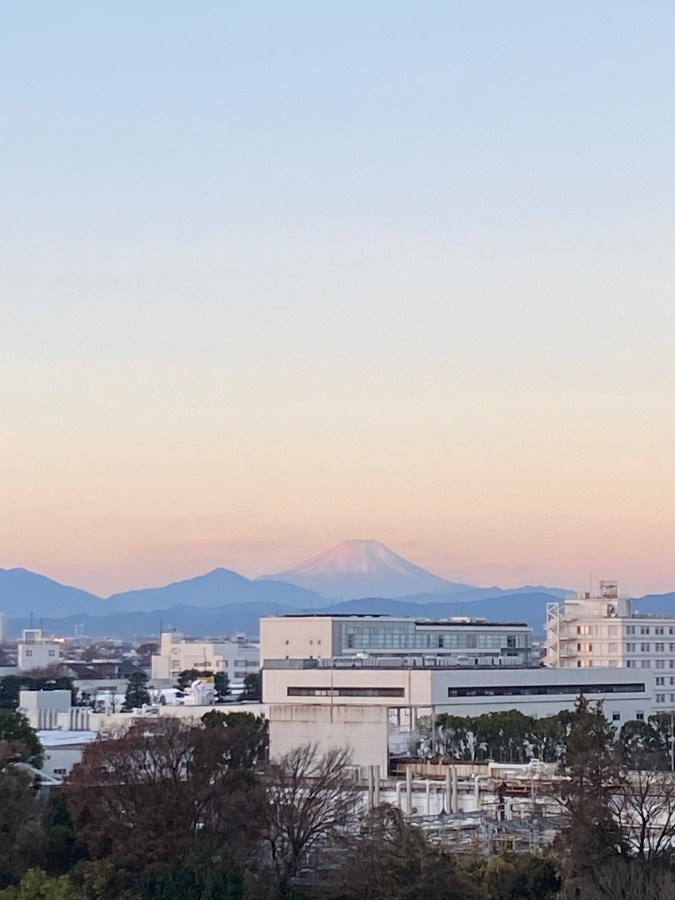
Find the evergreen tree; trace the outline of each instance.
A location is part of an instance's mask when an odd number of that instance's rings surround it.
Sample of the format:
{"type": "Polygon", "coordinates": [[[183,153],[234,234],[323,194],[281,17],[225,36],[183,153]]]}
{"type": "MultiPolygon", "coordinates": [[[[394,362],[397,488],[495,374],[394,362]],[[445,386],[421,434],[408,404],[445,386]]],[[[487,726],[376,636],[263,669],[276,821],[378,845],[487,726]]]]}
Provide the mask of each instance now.
{"type": "Polygon", "coordinates": [[[128,681],[125,697],[124,710],[127,711],[150,704],[150,696],[147,685],[149,679],[147,674],[140,670],[131,674],[128,681]]]}
{"type": "Polygon", "coordinates": [[[231,692],[228,674],[223,672],[218,672],[215,676],[214,681],[216,696],[216,700],[220,702],[224,701],[231,692]]]}
{"type": "Polygon", "coordinates": [[[244,678],[244,689],[240,699],[250,701],[261,701],[262,691],[261,676],[259,672],[247,674],[244,678]]]}

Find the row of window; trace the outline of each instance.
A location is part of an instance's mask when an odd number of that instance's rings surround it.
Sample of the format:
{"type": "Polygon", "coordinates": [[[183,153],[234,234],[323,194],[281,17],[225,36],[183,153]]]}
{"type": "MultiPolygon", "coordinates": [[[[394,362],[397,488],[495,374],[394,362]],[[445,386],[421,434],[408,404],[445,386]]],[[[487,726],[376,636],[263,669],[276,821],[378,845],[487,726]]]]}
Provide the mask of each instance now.
{"type": "Polygon", "coordinates": [[[671,693],[669,696],[669,701],[666,700],[667,695],[663,693],[657,693],[655,696],[655,700],[657,704],[663,704],[667,702],[671,704],[675,704],[675,694],[671,693]]]}
{"type": "Polygon", "coordinates": [[[309,696],[324,697],[393,697],[400,698],[404,697],[404,688],[364,688],[356,687],[348,688],[340,687],[336,688],[302,687],[287,687],[287,697],[305,697],[309,696]]]}
{"type": "Polygon", "coordinates": [[[675,626],[669,626],[666,633],[666,626],[639,626],[639,632],[638,630],[638,626],[626,626],[626,635],[635,635],[639,633],[642,636],[648,636],[652,633],[658,636],[667,634],[671,636],[675,636],[675,626]]]}
{"type": "MultiPolygon", "coordinates": [[[[626,668],[652,668],[652,660],[626,660],[626,668]],[[638,661],[640,664],[638,667],[638,661]]],[[[660,659],[662,660],[654,660],[653,668],[661,670],[666,669],[666,660],[660,659]]],[[[668,668],[675,669],[675,659],[670,659],[668,662],[668,668]]]]}
{"type": "Polygon", "coordinates": [[[460,688],[448,688],[448,697],[518,696],[535,695],[571,695],[576,696],[589,693],[637,693],[645,691],[645,683],[585,684],[575,684],[515,686],[499,686],[460,688]]]}
{"type": "MultiPolygon", "coordinates": [[[[665,653],[663,652],[675,653],[675,643],[671,642],[667,646],[665,642],[655,642],[653,646],[653,652],[658,653],[665,653]],[[666,645],[668,649],[666,652],[666,645]]],[[[652,644],[648,642],[643,642],[639,644],[640,652],[652,652],[652,644]]],[[[626,652],[637,652],[637,642],[628,642],[626,645],[626,652]]]]}

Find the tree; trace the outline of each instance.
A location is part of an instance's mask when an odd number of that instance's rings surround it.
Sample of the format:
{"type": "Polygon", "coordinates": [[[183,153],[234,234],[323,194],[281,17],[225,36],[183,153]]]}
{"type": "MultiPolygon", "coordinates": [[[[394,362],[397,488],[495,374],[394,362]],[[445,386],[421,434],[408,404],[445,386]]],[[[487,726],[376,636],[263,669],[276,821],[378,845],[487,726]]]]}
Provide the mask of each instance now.
{"type": "Polygon", "coordinates": [[[669,749],[669,722],[667,732],[661,717],[652,716],[646,721],[630,720],[623,724],[619,734],[619,746],[624,764],[629,768],[646,767],[653,769],[667,770],[670,766],[669,749]]]}
{"type": "Polygon", "coordinates": [[[19,705],[19,695],[21,690],[70,690],[73,705],[75,705],[77,692],[74,686],[74,680],[72,676],[65,674],[64,667],[58,667],[36,670],[18,675],[5,676],[0,681],[0,707],[5,709],[16,710],[19,705]]]}
{"type": "Polygon", "coordinates": [[[271,763],[266,779],[266,815],[262,834],[269,848],[271,860],[277,879],[280,894],[285,897],[310,852],[339,844],[345,838],[349,824],[353,824],[359,799],[349,769],[351,762],[351,752],[343,748],[332,748],[322,755],[317,744],[308,744],[296,748],[271,763]]]}
{"type": "Polygon", "coordinates": [[[8,741],[0,741],[0,888],[9,885],[23,874],[32,862],[36,862],[40,851],[40,828],[38,800],[29,775],[16,764],[17,755],[14,747],[8,741]]]}
{"type": "Polygon", "coordinates": [[[195,681],[206,676],[211,678],[213,673],[209,671],[202,672],[194,668],[181,671],[177,677],[176,689],[183,695],[192,684],[195,681]]]}
{"type": "Polygon", "coordinates": [[[539,857],[523,853],[521,854],[512,853],[491,857],[484,869],[483,882],[487,896],[492,900],[552,900],[557,897],[561,882],[553,860],[548,857],[539,857]]]}
{"type": "MultiPolygon", "coordinates": [[[[623,835],[627,853],[640,859],[675,861],[675,782],[670,772],[656,771],[645,766],[640,766],[634,769],[621,771],[621,777],[615,779],[611,802],[611,810],[623,835]]],[[[651,751],[646,751],[647,760],[653,759],[651,751]]],[[[633,757],[632,762],[640,762],[633,757]]]]}
{"type": "Polygon", "coordinates": [[[262,694],[262,687],[261,676],[259,672],[246,674],[243,681],[244,689],[241,698],[244,701],[249,701],[256,702],[261,700],[262,694]]]}
{"type": "Polygon", "coordinates": [[[224,701],[231,692],[230,683],[227,673],[221,672],[216,672],[214,679],[214,683],[216,696],[216,700],[220,702],[224,701]]]}
{"type": "Polygon", "coordinates": [[[214,709],[202,715],[202,721],[207,729],[220,729],[226,732],[227,763],[231,768],[241,772],[253,773],[267,761],[269,744],[269,722],[261,716],[256,716],[251,713],[234,712],[224,713],[214,709]]]}
{"type": "Polygon", "coordinates": [[[76,765],[63,786],[77,836],[95,858],[112,854],[119,863],[136,869],[186,863],[202,855],[211,856],[227,846],[231,852],[249,853],[252,847],[252,833],[257,826],[262,804],[262,789],[253,766],[258,756],[243,751],[241,722],[220,728],[188,724],[179,719],[164,717],[158,719],[137,721],[119,737],[103,736],[86,747],[80,764],[76,765]]]}
{"type": "Polygon", "coordinates": [[[579,883],[591,882],[598,867],[625,852],[625,844],[621,829],[613,813],[612,796],[617,784],[618,770],[613,750],[614,728],[604,717],[601,702],[594,704],[582,696],[577,702],[568,737],[563,771],[568,777],[561,790],[561,799],[568,818],[568,824],[557,837],[555,844],[562,861],[561,868],[568,876],[565,890],[574,891],[579,883]]]}
{"type": "Polygon", "coordinates": [[[25,874],[18,885],[9,887],[0,892],[0,900],[86,900],[85,895],[72,882],[68,876],[49,877],[44,870],[37,868],[31,868],[25,874]]]}
{"type": "Polygon", "coordinates": [[[21,760],[29,762],[33,765],[41,767],[43,759],[43,748],[35,732],[24,715],[4,708],[0,708],[0,741],[5,742],[9,745],[9,752],[21,760]]]}
{"type": "Polygon", "coordinates": [[[149,679],[147,674],[140,670],[131,674],[128,681],[125,697],[124,710],[128,711],[133,709],[142,707],[150,704],[150,695],[147,686],[149,679]]]}
{"type": "Polygon", "coordinates": [[[460,871],[456,861],[452,856],[431,846],[424,831],[417,826],[406,823],[400,809],[383,804],[371,812],[363,825],[362,833],[353,840],[346,862],[343,853],[341,866],[328,870],[326,892],[333,900],[360,900],[364,897],[374,900],[476,900],[482,896],[475,881],[467,874],[460,871]]]}

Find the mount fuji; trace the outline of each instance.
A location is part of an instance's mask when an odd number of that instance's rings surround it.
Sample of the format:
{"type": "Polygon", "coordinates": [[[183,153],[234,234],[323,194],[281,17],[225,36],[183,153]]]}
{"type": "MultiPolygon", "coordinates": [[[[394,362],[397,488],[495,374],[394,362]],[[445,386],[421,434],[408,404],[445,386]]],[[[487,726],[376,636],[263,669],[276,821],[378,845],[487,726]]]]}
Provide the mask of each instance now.
{"type": "Polygon", "coordinates": [[[347,600],[368,597],[400,598],[418,594],[453,594],[470,590],[471,586],[446,580],[414,564],[376,540],[348,540],[294,568],[276,574],[263,576],[264,580],[281,581],[311,590],[330,600],[341,599],[347,600]]]}

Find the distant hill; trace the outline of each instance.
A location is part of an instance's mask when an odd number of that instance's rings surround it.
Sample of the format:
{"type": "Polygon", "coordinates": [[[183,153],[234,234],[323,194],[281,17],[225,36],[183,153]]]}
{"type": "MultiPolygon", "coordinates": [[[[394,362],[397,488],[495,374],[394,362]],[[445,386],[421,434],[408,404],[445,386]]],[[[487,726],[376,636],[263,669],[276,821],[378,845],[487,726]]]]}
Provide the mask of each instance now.
{"type": "MultiPolygon", "coordinates": [[[[302,611],[288,605],[262,601],[252,601],[206,608],[181,604],[151,611],[119,611],[97,616],[79,614],[66,617],[45,617],[44,626],[65,636],[74,634],[75,626],[82,624],[87,634],[116,636],[128,640],[141,636],[158,635],[161,624],[165,629],[176,628],[194,637],[221,636],[242,632],[253,637],[259,635],[259,618],[269,615],[297,614],[302,611]]],[[[421,604],[402,600],[378,598],[367,598],[326,605],[306,611],[316,614],[355,614],[388,615],[430,619],[469,616],[504,622],[523,622],[531,626],[538,637],[543,634],[547,602],[557,599],[552,594],[536,593],[515,594],[473,602],[468,604],[448,602],[421,604]]],[[[28,623],[27,619],[11,618],[10,623],[10,635],[17,636],[28,623]]]]}
{"type": "MultiPolygon", "coordinates": [[[[143,636],[159,636],[160,626],[167,630],[174,628],[195,637],[219,637],[240,632],[254,637],[259,633],[259,617],[267,615],[281,615],[295,610],[281,605],[256,602],[248,604],[231,604],[223,607],[206,609],[179,605],[172,608],[141,612],[121,612],[98,616],[80,614],[62,618],[44,618],[44,627],[64,636],[73,636],[76,626],[83,625],[86,635],[97,636],[111,636],[130,641],[143,636]]],[[[29,626],[26,618],[13,618],[9,620],[9,637],[19,637],[22,629],[29,626]]]]}
{"type": "Polygon", "coordinates": [[[410,595],[424,593],[450,594],[468,589],[470,585],[451,582],[416,565],[376,540],[349,540],[291,569],[273,575],[265,576],[264,580],[281,581],[312,590],[327,599],[351,599],[360,597],[375,596],[397,598],[410,595]]]}
{"type": "Polygon", "coordinates": [[[0,569],[0,611],[5,613],[8,617],[29,617],[31,611],[36,619],[47,616],[64,616],[86,610],[96,614],[102,610],[104,601],[100,597],[77,588],[65,585],[39,574],[20,568],[0,569]]]}
{"type": "Polygon", "coordinates": [[[194,607],[220,607],[231,603],[268,602],[299,608],[312,608],[325,605],[325,599],[313,592],[297,586],[275,581],[251,580],[235,572],[222,568],[218,568],[203,575],[159,587],[130,591],[113,595],[107,600],[107,610],[112,612],[129,611],[146,611],[169,608],[179,604],[194,607]]]}

